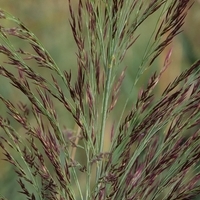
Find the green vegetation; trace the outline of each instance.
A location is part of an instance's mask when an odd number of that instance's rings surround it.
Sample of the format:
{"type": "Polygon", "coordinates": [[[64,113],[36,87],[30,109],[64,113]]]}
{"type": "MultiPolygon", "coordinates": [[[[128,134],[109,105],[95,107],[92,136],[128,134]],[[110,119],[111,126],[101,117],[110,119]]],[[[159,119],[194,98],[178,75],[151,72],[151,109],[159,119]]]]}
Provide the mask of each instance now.
{"type": "Polygon", "coordinates": [[[69,0],[69,22],[77,49],[75,53],[77,61],[76,65],[68,66],[64,69],[58,65],[36,36],[18,19],[4,10],[0,10],[0,51],[1,55],[0,72],[1,79],[5,81],[5,87],[9,86],[16,95],[12,99],[8,98],[4,89],[0,94],[1,103],[0,126],[0,146],[4,155],[3,159],[8,162],[15,174],[9,182],[17,186],[19,192],[14,196],[2,191],[2,200],[11,199],[50,200],[105,200],[183,200],[195,198],[200,192],[199,158],[200,154],[200,86],[200,59],[182,72],[159,94],[155,93],[165,71],[170,69],[172,52],[173,48],[170,45],[176,36],[180,33],[189,9],[192,4],[190,0],[154,0],[150,1],[132,0],[115,0],[111,1],[97,0],[79,0],[77,7],[69,0]],[[140,40],[144,40],[145,44],[138,54],[139,58],[134,58],[126,66],[126,58],[130,49],[138,45],[140,40]],[[143,31],[148,22],[149,32],[143,31]],[[146,73],[150,73],[150,79],[146,81],[146,73]],[[162,64],[158,63],[158,59],[163,60],[162,64]],[[154,23],[150,20],[153,15],[154,23]],[[160,66],[155,70],[156,65],[160,66]]]}

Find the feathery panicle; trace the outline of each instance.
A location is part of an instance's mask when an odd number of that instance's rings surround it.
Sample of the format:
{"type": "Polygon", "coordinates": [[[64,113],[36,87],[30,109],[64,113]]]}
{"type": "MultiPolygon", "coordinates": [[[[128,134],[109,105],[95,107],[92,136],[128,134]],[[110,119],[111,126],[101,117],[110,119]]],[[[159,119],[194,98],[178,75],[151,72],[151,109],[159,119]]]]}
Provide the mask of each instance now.
{"type": "Polygon", "coordinates": [[[165,58],[162,69],[151,76],[146,86],[141,88],[136,101],[131,101],[131,91],[121,109],[119,101],[124,82],[131,66],[124,67],[123,62],[129,49],[133,47],[143,33],[138,33],[141,26],[155,13],[160,13],[157,23],[145,51],[140,65],[131,84],[135,89],[144,72],[153,66],[160,55],[173,40],[175,36],[181,32],[188,11],[192,4],[189,0],[172,1],[164,0],[137,1],[125,0],[103,1],[79,0],[76,9],[72,0],[68,0],[70,17],[69,22],[77,49],[75,53],[77,58],[76,75],[70,70],[62,71],[38,39],[21,21],[5,11],[0,10],[0,52],[4,57],[0,64],[0,76],[5,78],[27,101],[18,99],[10,100],[0,93],[0,100],[7,113],[0,116],[0,146],[4,155],[4,160],[10,163],[14,168],[21,194],[27,199],[34,200],[40,199],[63,200],[87,199],[104,200],[125,199],[129,200],[140,199],[175,199],[191,199],[200,193],[200,176],[198,171],[200,152],[199,142],[200,138],[199,126],[200,122],[200,75],[199,71],[200,61],[196,61],[193,65],[184,71],[174,80],[170,83],[159,97],[154,95],[156,87],[161,81],[161,77],[166,69],[170,68],[172,49],[169,50],[165,58]],[[30,51],[16,47],[11,41],[11,37],[26,43],[31,47],[30,51]],[[58,106],[68,113],[65,124],[61,123],[58,106]],[[71,116],[75,125],[74,131],[68,126],[68,121],[71,116]],[[116,110],[120,110],[122,116],[116,116],[114,120],[110,122],[111,116],[116,114],[116,110]],[[9,21],[15,24],[11,27],[5,26],[3,21],[9,21]],[[45,69],[46,77],[39,73],[40,69],[45,69]],[[111,123],[111,130],[107,129],[111,123]]]}

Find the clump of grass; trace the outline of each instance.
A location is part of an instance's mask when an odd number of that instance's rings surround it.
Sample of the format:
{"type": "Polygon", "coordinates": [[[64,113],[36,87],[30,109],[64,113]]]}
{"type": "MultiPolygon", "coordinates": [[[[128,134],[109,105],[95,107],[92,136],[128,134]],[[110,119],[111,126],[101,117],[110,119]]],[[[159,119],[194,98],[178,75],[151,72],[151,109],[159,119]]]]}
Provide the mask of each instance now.
{"type": "Polygon", "coordinates": [[[0,95],[1,100],[9,115],[0,117],[1,136],[0,145],[7,161],[13,165],[18,178],[17,182],[21,188],[20,192],[27,199],[64,199],[79,199],[83,200],[88,199],[108,200],[121,199],[133,200],[140,199],[175,199],[191,199],[200,193],[198,165],[200,150],[199,142],[200,138],[199,126],[200,122],[200,75],[199,71],[200,59],[171,82],[159,97],[155,98],[154,91],[163,73],[170,64],[171,49],[167,55],[163,67],[160,72],[155,72],[149,81],[147,86],[140,91],[136,102],[132,102],[132,109],[127,110],[131,100],[128,95],[121,110],[121,114],[115,121],[110,132],[106,128],[108,118],[117,107],[122,84],[127,72],[122,63],[128,49],[134,45],[136,41],[140,39],[140,35],[136,35],[138,29],[153,13],[159,13],[159,18],[151,38],[147,46],[140,66],[132,83],[132,88],[131,92],[141,78],[144,72],[153,66],[155,61],[181,30],[184,20],[191,5],[189,0],[172,1],[160,0],[156,1],[124,0],[105,1],[79,0],[77,14],[74,10],[71,1],[69,0],[70,23],[75,42],[77,46],[77,65],[78,71],[75,76],[69,71],[62,71],[32,32],[19,20],[7,12],[0,10],[0,19],[14,22],[16,26],[7,28],[1,24],[0,35],[1,39],[0,52],[8,59],[0,65],[1,76],[7,78],[12,86],[18,89],[20,94],[26,96],[28,103],[23,103],[19,98],[17,102],[0,95]],[[56,110],[55,104],[62,106],[72,117],[78,128],[74,130],[70,130],[60,122],[59,116],[56,110]],[[16,48],[9,38],[13,36],[27,42],[32,48],[30,53],[20,48],[16,48]],[[45,68],[50,75],[47,79],[38,72],[40,68],[45,68]],[[110,139],[109,151],[104,150],[105,137],[110,139]],[[15,120],[24,131],[20,132],[15,129],[14,122],[15,120]],[[30,118],[34,118],[34,122],[30,122],[30,118]],[[72,75],[76,77],[72,81],[72,75]]]}

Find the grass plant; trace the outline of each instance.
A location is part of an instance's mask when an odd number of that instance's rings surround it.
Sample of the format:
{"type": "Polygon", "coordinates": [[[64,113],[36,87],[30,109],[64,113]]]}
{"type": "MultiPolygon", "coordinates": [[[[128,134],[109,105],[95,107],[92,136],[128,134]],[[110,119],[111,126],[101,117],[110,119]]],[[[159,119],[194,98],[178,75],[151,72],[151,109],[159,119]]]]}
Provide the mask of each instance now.
{"type": "MultiPolygon", "coordinates": [[[[172,48],[166,53],[163,66],[150,77],[147,85],[138,91],[137,100],[133,101],[132,94],[145,73],[154,67],[156,61],[182,30],[185,18],[192,4],[191,0],[151,0],[147,1],[139,0],[79,0],[77,10],[73,6],[72,1],[68,0],[70,16],[69,22],[77,49],[77,65],[70,67],[78,70],[76,74],[69,70],[61,70],[36,36],[21,21],[4,10],[0,9],[0,52],[3,56],[0,65],[0,72],[1,78],[7,79],[12,87],[19,91],[15,100],[5,98],[4,94],[0,94],[1,106],[7,112],[0,114],[0,146],[4,155],[4,160],[12,165],[17,176],[16,183],[21,187],[16,199],[43,200],[126,200],[188,200],[197,196],[200,192],[200,175],[199,170],[200,144],[200,83],[199,60],[185,70],[168,85],[161,95],[156,95],[156,88],[160,82],[160,78],[171,63],[172,48]],[[129,70],[133,66],[124,66],[124,60],[129,49],[131,49],[144,33],[140,33],[139,29],[152,15],[157,17],[149,41],[142,53],[142,59],[139,67],[134,69],[134,77],[131,82],[129,95],[120,99],[121,88],[129,70]],[[69,117],[74,123],[74,130],[68,127],[68,117],[64,125],[57,111],[57,105],[67,112],[69,117]],[[27,44],[28,51],[20,47],[18,40],[22,41],[27,44]],[[40,74],[40,69],[45,70],[46,77],[40,74]],[[105,147],[105,140],[109,140],[109,146],[105,147]],[[21,96],[26,98],[25,102],[21,100],[21,96]],[[111,129],[106,127],[111,123],[111,129]]],[[[2,195],[1,200],[7,200],[6,196],[2,195]]]]}

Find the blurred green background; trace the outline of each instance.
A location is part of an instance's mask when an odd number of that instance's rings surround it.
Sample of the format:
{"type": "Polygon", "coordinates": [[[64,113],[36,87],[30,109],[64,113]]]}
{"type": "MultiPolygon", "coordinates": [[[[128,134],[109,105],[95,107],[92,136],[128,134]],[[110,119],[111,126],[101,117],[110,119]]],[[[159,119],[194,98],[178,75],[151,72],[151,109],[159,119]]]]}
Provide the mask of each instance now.
{"type": "MultiPolygon", "coordinates": [[[[69,16],[67,0],[17,0],[0,0],[0,7],[17,17],[36,35],[52,56],[55,61],[62,70],[67,70],[71,69],[73,73],[77,71],[76,58],[76,48],[68,21],[69,16]]],[[[177,37],[169,48],[173,48],[172,62],[169,68],[163,76],[157,89],[157,93],[160,95],[169,82],[173,80],[180,72],[182,70],[188,67],[196,60],[200,57],[200,40],[199,36],[200,30],[200,1],[196,1],[195,4],[190,11],[186,19],[186,22],[184,26],[184,32],[177,37]]],[[[128,66],[128,71],[122,89],[122,96],[126,97],[129,93],[130,88],[136,72],[137,68],[140,64],[144,49],[150,37],[149,30],[152,30],[152,25],[157,16],[154,16],[140,28],[141,40],[140,38],[128,52],[123,63],[124,66],[128,66]]],[[[4,157],[0,152],[0,194],[4,195],[9,199],[23,199],[21,198],[17,198],[16,194],[19,189],[16,183],[16,175],[11,168],[13,168],[1,159],[4,157]]],[[[11,86],[4,78],[0,77],[0,92],[4,97],[13,101],[13,102],[21,100],[26,102],[23,95],[11,86]]],[[[148,79],[155,69],[162,67],[166,55],[169,49],[167,49],[156,61],[153,68],[146,73],[145,73],[138,86],[134,91],[132,96],[133,102],[137,98],[138,92],[138,88],[144,87],[148,79]]],[[[58,106],[56,106],[63,124],[66,121],[68,127],[73,128],[74,124],[69,118],[64,110],[58,106]]],[[[5,115],[5,109],[0,103],[0,113],[5,115]]],[[[37,69],[39,73],[45,76],[45,69],[37,69]]],[[[24,44],[19,44],[23,50],[23,48],[29,48],[24,44]]],[[[72,1],[75,7],[77,6],[77,1],[72,1]]],[[[122,97],[121,101],[123,106],[124,99],[122,97]]],[[[120,112],[120,103],[119,108],[116,112],[120,112]]],[[[20,131],[20,126],[16,128],[20,131]]],[[[0,54],[0,59],[4,59],[3,58],[0,54]]]]}

